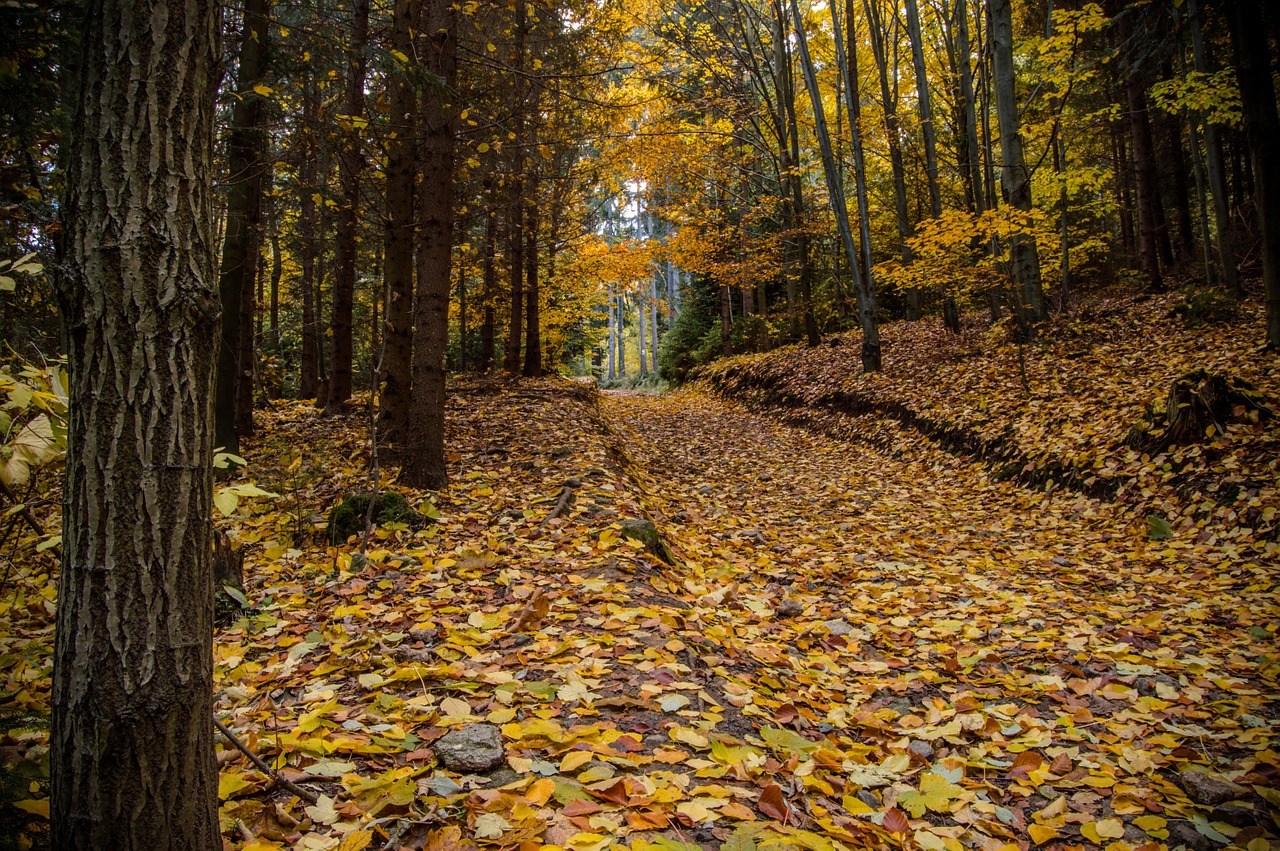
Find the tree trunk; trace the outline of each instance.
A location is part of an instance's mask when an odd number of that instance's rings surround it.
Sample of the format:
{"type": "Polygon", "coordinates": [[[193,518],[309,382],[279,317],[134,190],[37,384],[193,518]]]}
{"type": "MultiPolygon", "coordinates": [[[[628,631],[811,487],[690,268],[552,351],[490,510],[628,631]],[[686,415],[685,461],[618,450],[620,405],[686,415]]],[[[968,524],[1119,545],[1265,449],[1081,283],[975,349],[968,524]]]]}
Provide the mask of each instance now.
{"type": "Polygon", "coordinates": [[[539,283],[538,271],[539,257],[538,249],[539,211],[537,204],[537,177],[535,173],[530,179],[528,190],[529,202],[526,213],[525,242],[525,256],[526,268],[525,279],[526,328],[525,354],[523,374],[528,377],[539,377],[542,373],[542,358],[540,324],[539,283]]]}
{"type": "MultiPolygon", "coordinates": [[[[890,85],[891,78],[885,41],[887,34],[879,7],[879,0],[864,0],[864,5],[868,13],[870,38],[875,62],[877,66],[894,192],[897,226],[903,265],[910,265],[913,261],[913,253],[907,241],[913,234],[908,208],[905,183],[905,170],[900,140],[901,127],[897,112],[896,73],[892,74],[894,89],[890,85]]],[[[919,288],[911,287],[907,294],[907,319],[914,320],[921,318],[921,294],[919,288]]]]}
{"type": "Polygon", "coordinates": [[[1137,200],[1138,233],[1142,268],[1147,277],[1149,292],[1163,292],[1165,287],[1161,273],[1159,239],[1161,213],[1155,155],[1143,83],[1139,74],[1131,73],[1126,80],[1126,94],[1129,111],[1133,161],[1137,200]]]}
{"type": "MultiPolygon", "coordinates": [[[[1234,250],[1234,223],[1229,211],[1226,181],[1222,166],[1222,146],[1217,126],[1205,120],[1204,125],[1206,174],[1213,201],[1219,264],[1228,291],[1238,299],[1243,299],[1245,293],[1240,283],[1234,250]]],[[[1210,67],[1202,33],[1201,17],[1197,0],[1188,0],[1187,11],[1192,41],[1195,70],[1200,73],[1209,73],[1210,67]]]]}
{"type": "Polygon", "coordinates": [[[617,336],[612,288],[609,289],[607,300],[608,307],[607,324],[608,333],[607,342],[607,365],[608,369],[607,378],[611,382],[617,379],[615,356],[617,346],[616,341],[617,336]]]}
{"type": "Polygon", "coordinates": [[[453,228],[454,137],[452,91],[456,78],[456,12],[451,0],[425,0],[423,5],[424,65],[430,80],[422,99],[422,189],[419,204],[418,282],[415,315],[411,424],[403,442],[405,449],[400,481],[408,486],[437,490],[447,486],[448,476],[444,453],[446,387],[445,358],[448,341],[448,315],[453,228]]]}
{"type": "Polygon", "coordinates": [[[495,319],[493,301],[496,288],[497,209],[489,195],[490,205],[486,217],[483,268],[483,298],[484,310],[481,334],[481,372],[487,373],[493,368],[495,351],[495,319]]]}
{"type": "Polygon", "coordinates": [[[248,0],[245,6],[236,89],[239,98],[232,111],[232,125],[227,142],[229,188],[219,286],[222,313],[215,398],[215,441],[231,453],[238,452],[244,421],[252,431],[252,395],[241,398],[243,370],[252,369],[251,361],[242,359],[246,351],[252,352],[252,320],[245,326],[243,302],[252,302],[256,281],[260,240],[263,174],[265,170],[267,136],[264,126],[266,100],[253,90],[264,78],[268,57],[270,0],[248,0]]]}
{"type": "Polygon", "coordinates": [[[299,248],[303,304],[302,311],[300,381],[299,396],[304,399],[316,399],[319,387],[319,356],[317,338],[317,318],[314,294],[316,289],[316,247],[317,213],[314,198],[317,180],[315,129],[317,107],[314,85],[309,81],[304,88],[302,133],[304,141],[301,147],[299,214],[299,248]]]}
{"type": "Polygon", "coordinates": [[[625,378],[627,373],[625,352],[625,306],[624,293],[620,290],[616,295],[617,315],[616,320],[617,366],[619,378],[625,378]]]}
{"type": "MultiPolygon", "coordinates": [[[[384,237],[384,286],[386,294],[379,419],[380,439],[387,444],[399,444],[408,427],[412,398],[414,182],[415,164],[416,96],[408,67],[396,67],[390,79],[389,136],[386,142],[386,213],[384,237]]],[[[396,0],[393,13],[391,46],[406,56],[414,56],[411,32],[418,22],[410,19],[418,5],[414,0],[396,0]]]]}
{"type": "MultiPolygon", "coordinates": [[[[989,30],[993,53],[993,71],[1002,156],[1001,184],[1009,205],[1018,210],[1028,211],[1032,209],[1030,175],[1024,161],[1020,133],[1018,104],[1016,98],[1012,24],[1010,0],[990,0],[988,7],[990,18],[989,30]]],[[[1042,284],[1035,239],[1027,235],[1015,234],[1009,239],[1010,269],[1012,278],[1019,291],[1019,312],[1025,328],[1045,318],[1042,284]]]]}
{"type": "Polygon", "coordinates": [[[1267,310],[1267,348],[1273,350],[1280,348],[1280,166],[1280,127],[1263,6],[1261,0],[1227,0],[1226,9],[1236,55],[1236,71],[1241,94],[1246,134],[1256,177],[1256,206],[1260,230],[1264,296],[1267,310]]]}
{"type": "Polygon", "coordinates": [[[79,95],[68,147],[59,297],[71,380],[62,546],[54,656],[51,746],[51,847],[60,851],[135,849],[221,850],[212,731],[212,475],[214,370],[218,351],[218,313],[212,213],[214,96],[220,67],[218,4],[204,0],[149,2],[97,0],[86,7],[79,95]]]}
{"type": "MultiPolygon", "coordinates": [[[[873,289],[870,280],[870,263],[865,277],[860,274],[858,252],[854,244],[842,182],[836,169],[815,70],[808,46],[807,36],[796,0],[791,0],[791,8],[796,28],[796,37],[802,71],[810,97],[829,195],[849,266],[855,277],[855,285],[863,333],[862,360],[864,372],[879,371],[881,364],[880,347],[873,289]]],[[[864,238],[867,233],[867,222],[861,150],[861,146],[856,123],[851,123],[852,147],[855,158],[855,178],[858,185],[859,202],[864,238]]],[[[837,59],[843,76],[847,76],[848,71],[837,19],[833,15],[837,59]]],[[[811,336],[811,344],[818,343],[815,323],[811,336]]],[[[868,238],[863,244],[868,253],[870,248],[868,238]]]]}
{"type": "Polygon", "coordinates": [[[364,93],[367,64],[366,48],[368,36],[369,0],[352,0],[352,22],[349,50],[349,71],[347,77],[345,112],[353,126],[344,134],[339,160],[340,183],[343,202],[337,214],[332,313],[331,320],[332,344],[326,413],[330,415],[344,411],[351,395],[353,379],[353,309],[357,259],[357,234],[361,196],[360,182],[363,165],[360,128],[355,123],[364,113],[364,93]]]}

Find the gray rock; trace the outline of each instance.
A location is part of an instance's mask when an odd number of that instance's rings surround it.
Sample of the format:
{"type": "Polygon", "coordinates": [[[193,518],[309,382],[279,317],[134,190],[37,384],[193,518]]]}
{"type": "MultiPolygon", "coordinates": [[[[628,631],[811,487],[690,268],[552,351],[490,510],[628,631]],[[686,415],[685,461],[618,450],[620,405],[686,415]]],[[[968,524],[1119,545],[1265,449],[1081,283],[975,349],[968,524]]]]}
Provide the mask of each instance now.
{"type": "Polygon", "coordinates": [[[1262,813],[1249,806],[1239,805],[1219,805],[1214,808],[1209,820],[1223,822],[1238,827],[1243,828],[1261,824],[1262,813]]]}
{"type": "Polygon", "coordinates": [[[846,636],[852,633],[852,628],[850,624],[843,619],[834,619],[823,622],[823,626],[826,627],[830,634],[834,636],[846,636]]]}
{"type": "Polygon", "coordinates": [[[931,744],[926,741],[920,740],[914,740],[909,743],[908,748],[909,751],[927,760],[934,754],[934,749],[931,744]]]}
{"type": "Polygon", "coordinates": [[[697,494],[704,496],[709,496],[714,493],[714,489],[709,485],[705,485],[698,489],[697,494]]]}
{"type": "Polygon", "coordinates": [[[483,788],[493,789],[501,787],[520,780],[521,776],[508,766],[504,765],[498,768],[487,775],[487,780],[483,788]]]}
{"type": "Polygon", "coordinates": [[[1167,847],[1172,851],[1181,848],[1185,848],[1194,851],[1214,851],[1218,844],[1202,834],[1197,830],[1192,822],[1185,820],[1170,820],[1166,827],[1168,831],[1167,847]]]}
{"type": "Polygon", "coordinates": [[[882,802],[875,793],[867,789],[861,789],[856,793],[856,797],[865,804],[874,810],[878,810],[881,806],[882,802]]]}
{"type": "Polygon", "coordinates": [[[1245,793],[1240,787],[1226,781],[1198,771],[1184,770],[1178,776],[1178,783],[1193,802],[1207,806],[1213,806],[1236,798],[1245,793]]]}
{"type": "Polygon", "coordinates": [[[501,765],[506,757],[499,730],[495,725],[481,723],[469,725],[450,732],[434,743],[433,749],[440,764],[449,770],[467,773],[483,773],[501,765]]]}
{"type": "Polygon", "coordinates": [[[803,604],[791,598],[785,598],[778,606],[776,610],[776,615],[780,617],[793,617],[802,614],[804,610],[803,604]]]}

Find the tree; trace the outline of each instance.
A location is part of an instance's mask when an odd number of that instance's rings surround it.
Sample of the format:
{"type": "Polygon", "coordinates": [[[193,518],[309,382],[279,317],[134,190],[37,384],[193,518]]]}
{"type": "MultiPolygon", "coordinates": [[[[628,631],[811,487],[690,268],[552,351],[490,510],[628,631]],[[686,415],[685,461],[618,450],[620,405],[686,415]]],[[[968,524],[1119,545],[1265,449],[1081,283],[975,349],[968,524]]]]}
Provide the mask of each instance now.
{"type": "MultiPolygon", "coordinates": [[[[1001,170],[1001,184],[1009,205],[1017,210],[1030,211],[1032,207],[1030,176],[1023,157],[1018,104],[1016,99],[1013,54],[1012,14],[1010,0],[989,0],[990,36],[993,54],[993,73],[1003,166],[1001,170]]],[[[1019,314],[1027,325],[1045,319],[1043,292],[1035,238],[1025,234],[1013,234],[1009,240],[1010,274],[1019,291],[1019,314]]]]}
{"type": "Polygon", "coordinates": [[[454,144],[454,87],[457,69],[457,36],[456,13],[451,0],[425,0],[423,7],[424,64],[430,80],[423,93],[421,109],[422,175],[419,209],[418,279],[415,312],[411,419],[413,426],[404,438],[405,454],[400,480],[411,487],[442,489],[448,482],[444,453],[445,395],[445,356],[448,340],[448,314],[453,220],[454,144]]]}
{"type": "Polygon", "coordinates": [[[1263,4],[1257,0],[1230,0],[1226,5],[1236,57],[1236,69],[1245,121],[1245,129],[1253,164],[1256,183],[1257,215],[1260,228],[1264,294],[1267,308],[1267,344],[1270,349],[1280,348],[1280,167],[1280,117],[1277,113],[1276,98],[1263,4]]]}
{"type": "Polygon", "coordinates": [[[212,401],[218,314],[211,198],[214,100],[219,65],[218,32],[220,9],[215,0],[95,0],[87,5],[79,90],[68,161],[60,300],[71,374],[69,435],[53,683],[51,823],[56,849],[221,849],[212,737],[212,401]]]}
{"type": "Polygon", "coordinates": [[[268,63],[270,0],[248,0],[244,11],[236,86],[237,100],[232,112],[231,127],[227,142],[228,156],[226,227],[219,280],[222,314],[215,407],[217,444],[234,453],[239,451],[239,439],[252,433],[252,392],[245,393],[243,375],[248,370],[250,392],[252,387],[253,329],[251,319],[261,243],[261,212],[265,173],[271,168],[266,162],[267,134],[264,125],[266,98],[260,90],[268,63]]]}

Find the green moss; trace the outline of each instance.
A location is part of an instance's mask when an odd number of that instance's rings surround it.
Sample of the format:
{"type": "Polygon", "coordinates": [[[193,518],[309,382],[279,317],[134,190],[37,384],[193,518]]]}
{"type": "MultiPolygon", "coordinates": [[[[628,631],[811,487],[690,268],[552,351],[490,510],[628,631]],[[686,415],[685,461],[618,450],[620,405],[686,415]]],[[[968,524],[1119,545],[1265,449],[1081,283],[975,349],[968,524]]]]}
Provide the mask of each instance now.
{"type": "Polygon", "coordinates": [[[369,514],[370,501],[374,500],[372,519],[375,526],[387,523],[403,523],[414,525],[421,523],[422,517],[411,509],[403,495],[388,491],[375,494],[367,493],[348,494],[331,510],[328,528],[330,542],[341,543],[353,535],[363,533],[366,518],[369,514]]]}

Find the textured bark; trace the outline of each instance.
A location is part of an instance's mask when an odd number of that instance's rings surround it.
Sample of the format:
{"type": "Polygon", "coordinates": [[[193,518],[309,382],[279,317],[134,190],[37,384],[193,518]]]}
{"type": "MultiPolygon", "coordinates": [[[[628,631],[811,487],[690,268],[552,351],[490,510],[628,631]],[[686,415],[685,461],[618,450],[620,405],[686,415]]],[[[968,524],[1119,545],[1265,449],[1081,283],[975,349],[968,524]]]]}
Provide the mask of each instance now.
{"type": "Polygon", "coordinates": [[[448,311],[451,275],[454,155],[453,94],[457,65],[456,13],[450,0],[424,0],[423,9],[425,66],[432,79],[422,97],[422,185],[419,209],[418,277],[414,334],[412,427],[404,439],[405,455],[400,480],[411,487],[439,489],[447,485],[448,477],[444,454],[445,407],[446,395],[445,357],[448,341],[448,311]]]}
{"type": "MultiPolygon", "coordinates": [[[[397,67],[390,84],[390,137],[387,141],[386,217],[384,235],[384,284],[386,295],[380,402],[380,438],[390,444],[399,444],[408,426],[412,387],[414,186],[416,98],[407,68],[397,67]]],[[[407,56],[412,56],[411,27],[415,26],[418,3],[413,0],[396,0],[392,26],[392,47],[407,56]]]]}
{"type": "Polygon", "coordinates": [[[212,735],[212,407],[218,326],[212,209],[214,93],[218,76],[220,8],[211,0],[137,2],[98,0],[87,4],[77,106],[68,150],[61,275],[58,286],[71,374],[69,432],[53,680],[51,846],[62,851],[133,849],[221,849],[212,735]]]}
{"type": "Polygon", "coordinates": [[[1261,235],[1261,250],[1264,295],[1267,311],[1267,347],[1273,350],[1280,348],[1280,166],[1280,129],[1263,6],[1260,0],[1228,0],[1226,7],[1236,54],[1236,67],[1245,121],[1245,130],[1256,176],[1256,206],[1261,235]]]}
{"type": "MultiPolygon", "coordinates": [[[[344,135],[339,160],[339,178],[343,201],[337,215],[331,324],[332,346],[326,413],[332,414],[343,411],[351,395],[353,378],[353,310],[357,252],[357,233],[361,195],[361,175],[363,168],[360,131],[354,124],[344,135]]],[[[366,49],[368,36],[369,0],[352,0],[352,19],[344,111],[350,121],[364,114],[364,94],[367,65],[366,49]]]]}
{"type": "MultiPolygon", "coordinates": [[[[1025,165],[1020,134],[1018,105],[1015,92],[1015,72],[1013,62],[1013,37],[1010,0],[990,0],[988,7],[997,117],[999,126],[1002,158],[1001,183],[1009,205],[1019,210],[1028,211],[1032,209],[1032,202],[1029,172],[1025,165]]],[[[1024,235],[1013,235],[1009,241],[1010,266],[1012,279],[1019,290],[1019,314],[1027,325],[1045,319],[1044,299],[1037,251],[1034,239],[1024,235]]]]}
{"type": "Polygon", "coordinates": [[[267,139],[264,123],[266,100],[253,89],[263,79],[268,57],[270,0],[248,0],[245,7],[236,86],[238,99],[233,109],[227,144],[228,160],[226,226],[219,280],[219,288],[222,311],[215,404],[216,442],[228,451],[237,453],[241,437],[252,431],[252,392],[244,394],[243,371],[252,369],[252,361],[244,356],[252,353],[252,310],[244,310],[244,301],[253,301],[257,275],[261,233],[261,213],[267,139]]]}
{"type": "MultiPolygon", "coordinates": [[[[1195,253],[1188,174],[1191,169],[1187,165],[1183,147],[1181,116],[1160,110],[1156,122],[1160,137],[1158,150],[1160,178],[1168,208],[1172,215],[1172,226],[1169,230],[1174,252],[1178,262],[1184,264],[1192,262],[1195,253]]],[[[1173,74],[1171,67],[1166,67],[1166,79],[1173,74]]]]}

